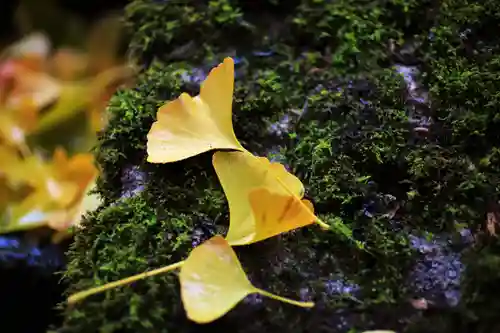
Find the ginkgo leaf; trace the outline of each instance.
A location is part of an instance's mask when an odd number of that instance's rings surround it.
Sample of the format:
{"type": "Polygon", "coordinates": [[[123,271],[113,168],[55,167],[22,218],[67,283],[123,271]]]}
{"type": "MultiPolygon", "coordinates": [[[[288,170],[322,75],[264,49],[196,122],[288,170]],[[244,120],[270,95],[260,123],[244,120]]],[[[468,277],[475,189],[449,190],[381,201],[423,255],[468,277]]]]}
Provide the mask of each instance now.
{"type": "Polygon", "coordinates": [[[266,188],[258,188],[250,192],[249,197],[250,206],[255,217],[255,233],[251,242],[257,242],[277,235],[289,231],[312,224],[316,219],[313,205],[309,200],[303,199],[299,201],[294,197],[290,195],[283,195],[271,192],[266,188]]]}
{"type": "Polygon", "coordinates": [[[188,318],[198,323],[206,323],[216,320],[229,311],[246,296],[253,293],[257,293],[285,302],[304,307],[313,307],[313,302],[299,302],[278,296],[257,288],[250,283],[236,255],[227,241],[221,235],[216,235],[194,249],[181,267],[179,278],[181,286],[181,295],[184,307],[188,318]]]}
{"type": "Polygon", "coordinates": [[[188,318],[198,323],[207,323],[219,318],[229,311],[240,301],[249,294],[256,293],[285,303],[308,308],[313,307],[315,303],[298,301],[279,296],[253,286],[248,279],[236,255],[227,241],[221,235],[216,235],[192,250],[187,259],[158,269],[148,271],[116,281],[75,293],[68,298],[68,303],[73,304],[89,296],[152,276],[169,272],[177,268],[181,269],[179,276],[181,288],[181,296],[188,318]]]}
{"type": "Polygon", "coordinates": [[[232,100],[234,80],[234,61],[230,58],[226,58],[222,64],[211,70],[206,80],[202,83],[199,96],[193,97],[184,92],[176,99],[169,102],[160,108],[157,114],[157,119],[147,136],[147,141],[148,162],[155,163],[167,163],[182,160],[215,149],[225,149],[244,150],[234,134],[232,123],[232,100]]]}
{"type": "MultiPolygon", "coordinates": [[[[249,200],[250,194],[256,189],[264,188],[268,191],[296,201],[297,207],[294,203],[294,208],[302,207],[305,212],[296,216],[305,220],[276,225],[272,234],[269,233],[268,237],[290,230],[286,230],[285,226],[292,225],[309,224],[314,214],[310,210],[310,203],[301,202],[304,192],[303,184],[297,177],[292,174],[280,163],[271,163],[267,158],[254,156],[248,152],[232,151],[234,152],[215,152],[213,158],[213,165],[228,201],[230,214],[230,225],[226,238],[231,245],[242,245],[252,243],[262,239],[264,233],[260,232],[260,237],[257,237],[257,227],[262,225],[256,223],[260,216],[256,214],[249,200]]],[[[273,217],[273,211],[268,211],[265,215],[273,217]]],[[[272,209],[272,205],[266,205],[266,209],[272,209]]],[[[262,208],[258,211],[262,215],[262,208]]],[[[280,221],[272,221],[276,224],[280,221]]],[[[271,223],[271,219],[266,222],[271,223]]]]}

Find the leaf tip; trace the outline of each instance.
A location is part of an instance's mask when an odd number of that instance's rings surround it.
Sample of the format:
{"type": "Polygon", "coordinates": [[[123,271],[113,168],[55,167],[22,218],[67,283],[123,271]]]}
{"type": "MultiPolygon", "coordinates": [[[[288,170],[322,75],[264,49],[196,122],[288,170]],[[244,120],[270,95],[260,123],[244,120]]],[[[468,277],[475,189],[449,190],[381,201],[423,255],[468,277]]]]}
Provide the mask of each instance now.
{"type": "Polygon", "coordinates": [[[231,57],[225,57],[223,61],[223,63],[224,65],[234,67],[234,59],[231,57]]]}

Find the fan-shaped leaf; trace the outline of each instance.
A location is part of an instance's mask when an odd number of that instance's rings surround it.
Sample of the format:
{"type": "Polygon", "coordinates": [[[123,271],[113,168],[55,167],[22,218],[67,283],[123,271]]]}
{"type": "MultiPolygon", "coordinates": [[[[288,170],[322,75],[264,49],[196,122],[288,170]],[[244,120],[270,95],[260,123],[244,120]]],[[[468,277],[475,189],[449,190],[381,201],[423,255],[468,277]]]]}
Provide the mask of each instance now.
{"type": "Polygon", "coordinates": [[[297,177],[287,171],[281,163],[272,163],[264,157],[257,157],[247,152],[236,152],[216,152],[213,157],[213,164],[226,196],[229,203],[230,217],[230,226],[226,238],[231,245],[240,245],[252,243],[292,229],[293,224],[298,227],[309,224],[316,219],[311,210],[311,203],[307,201],[301,202],[304,191],[303,185],[297,177]],[[284,224],[277,220],[284,211],[288,220],[284,224]],[[293,205],[288,207],[293,209],[286,213],[286,208],[289,202],[288,200],[296,201],[293,205]],[[267,232],[256,230],[266,225],[267,232]],[[262,201],[256,196],[262,195],[267,199],[262,201]],[[266,218],[265,223],[257,220],[262,219],[262,213],[266,218]],[[274,201],[265,200],[277,200],[276,205],[270,204],[274,201]],[[297,213],[301,208],[305,212],[297,213]]]}
{"type": "Polygon", "coordinates": [[[275,295],[259,289],[253,286],[248,279],[236,255],[227,241],[222,236],[216,235],[193,250],[182,266],[179,276],[181,287],[181,296],[188,318],[198,323],[207,323],[219,318],[229,311],[246,296],[253,293],[258,293],[285,302],[304,307],[311,307],[315,304],[308,302],[298,302],[275,295]]]}
{"type": "Polygon", "coordinates": [[[255,219],[255,233],[253,237],[252,242],[260,241],[277,235],[292,230],[309,225],[315,222],[316,218],[313,212],[314,208],[311,202],[305,199],[297,200],[294,196],[288,195],[283,195],[271,192],[266,188],[258,188],[250,192],[249,199],[255,219]]]}
{"type": "Polygon", "coordinates": [[[154,163],[167,163],[182,160],[215,149],[227,149],[244,150],[235,136],[232,125],[232,101],[234,78],[234,61],[230,58],[226,58],[222,64],[212,70],[202,85],[198,96],[192,97],[186,93],[181,94],[179,98],[169,102],[159,109],[157,116],[157,121],[153,124],[149,133],[147,146],[148,156],[148,161],[154,163]]]}

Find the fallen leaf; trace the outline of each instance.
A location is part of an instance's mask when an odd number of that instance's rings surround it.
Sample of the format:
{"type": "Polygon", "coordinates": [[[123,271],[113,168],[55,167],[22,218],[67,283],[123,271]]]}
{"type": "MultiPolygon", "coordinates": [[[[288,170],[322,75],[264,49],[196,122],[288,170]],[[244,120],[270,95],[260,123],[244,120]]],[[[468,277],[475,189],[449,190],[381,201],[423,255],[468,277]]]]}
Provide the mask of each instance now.
{"type": "Polygon", "coordinates": [[[219,318],[229,311],[240,301],[249,294],[256,293],[286,303],[301,307],[309,308],[314,306],[314,302],[302,302],[279,296],[253,286],[248,279],[235,253],[227,241],[221,235],[216,235],[192,250],[187,259],[167,266],[145,272],[116,281],[84,290],[74,294],[68,298],[68,303],[73,304],[95,294],[149,277],[170,272],[180,267],[179,279],[181,288],[181,298],[188,318],[198,323],[207,323],[219,318]]]}
{"type": "Polygon", "coordinates": [[[88,190],[80,197],[78,201],[68,208],[48,213],[46,218],[48,226],[52,229],[57,231],[52,237],[53,243],[58,243],[62,240],[71,237],[70,228],[74,227],[78,229],[81,228],[81,223],[83,215],[95,210],[99,207],[102,201],[99,195],[93,192],[95,184],[93,182],[88,188],[88,190]]]}
{"type": "Polygon", "coordinates": [[[47,57],[51,49],[51,43],[49,39],[45,34],[39,32],[35,32],[28,35],[11,45],[4,51],[2,52],[2,56],[5,57],[21,59],[36,59],[37,69],[39,67],[43,59],[47,57]]]}
{"type": "Polygon", "coordinates": [[[26,138],[33,130],[36,127],[38,119],[38,108],[29,100],[24,100],[15,109],[9,108],[0,111],[0,138],[8,144],[18,148],[23,151],[26,151],[25,145],[26,143],[26,138]]]}
{"type": "Polygon", "coordinates": [[[295,197],[288,195],[282,195],[270,192],[267,188],[258,188],[250,192],[249,196],[249,200],[255,219],[255,233],[251,242],[256,242],[296,229],[309,225],[315,222],[316,218],[313,205],[309,200],[303,199],[299,201],[295,197]]]}
{"type": "MultiPolygon", "coordinates": [[[[42,34],[35,34],[9,48],[5,55],[8,58],[0,63],[0,101],[9,108],[19,109],[19,104],[29,99],[38,110],[49,107],[40,118],[36,132],[38,133],[51,129],[56,125],[76,114],[85,110],[88,112],[89,123],[94,135],[96,130],[101,130],[106,118],[102,116],[109,99],[119,85],[130,78],[133,74],[129,67],[118,62],[116,55],[116,42],[99,45],[98,52],[95,42],[88,46],[93,48],[86,52],[65,48],[58,49],[49,56],[50,44],[46,37],[42,34]]],[[[111,27],[112,20],[103,20],[102,24],[92,31],[90,39],[95,39],[100,28],[110,27],[111,31],[101,32],[99,36],[117,35],[119,27],[116,19],[111,27]]]]}
{"type": "Polygon", "coordinates": [[[278,296],[257,288],[250,283],[236,255],[227,241],[222,236],[218,235],[213,237],[194,249],[181,267],[179,277],[181,288],[181,296],[185,310],[189,319],[198,323],[206,323],[216,320],[232,309],[235,305],[248,295],[254,293],[258,293],[265,296],[302,307],[311,307],[315,304],[311,302],[299,302],[278,296]]]}
{"type": "MultiPolygon", "coordinates": [[[[230,225],[226,238],[231,245],[240,245],[252,243],[257,241],[257,220],[259,217],[255,213],[249,200],[251,192],[262,187],[268,191],[285,196],[295,196],[300,200],[304,194],[304,188],[302,182],[295,176],[287,171],[283,165],[279,163],[271,163],[266,157],[257,157],[245,151],[222,152],[218,151],[213,154],[213,165],[228,201],[230,214],[230,225]],[[287,187],[283,187],[278,178],[287,187]]],[[[266,204],[266,208],[271,207],[266,204]]]]}
{"type": "Polygon", "coordinates": [[[12,81],[12,85],[5,100],[5,106],[14,109],[19,109],[26,100],[29,100],[38,110],[47,106],[59,97],[61,86],[57,80],[39,69],[34,69],[30,68],[23,62],[13,62],[11,66],[11,71],[10,76],[12,81]]]}
{"type": "Polygon", "coordinates": [[[9,224],[2,232],[44,225],[52,227],[57,230],[63,230],[73,224],[78,223],[81,210],[82,201],[97,176],[97,170],[94,165],[93,154],[77,154],[69,159],[64,150],[58,148],[54,153],[52,162],[43,161],[39,156],[33,155],[25,159],[15,168],[9,167],[4,174],[8,181],[15,183],[23,183],[29,185],[32,189],[28,195],[19,203],[12,203],[9,208],[9,224]]]}
{"type": "Polygon", "coordinates": [[[54,168],[51,164],[44,161],[40,156],[33,155],[26,158],[15,168],[11,168],[6,174],[7,179],[12,182],[28,184],[33,190],[29,197],[34,198],[35,196],[39,197],[39,204],[46,203],[52,203],[63,206],[69,204],[73,199],[77,192],[78,185],[59,178],[59,175],[54,172],[54,168]]]}
{"type": "Polygon", "coordinates": [[[101,72],[94,77],[89,85],[89,89],[87,93],[89,100],[86,110],[90,125],[90,134],[95,136],[95,132],[102,130],[106,125],[108,120],[105,110],[109,101],[117,89],[121,86],[131,83],[134,75],[134,70],[126,66],[115,66],[101,72]]]}
{"type": "Polygon", "coordinates": [[[50,129],[80,112],[83,112],[88,105],[90,100],[88,94],[88,83],[84,82],[69,82],[60,86],[60,92],[59,90],[57,101],[44,112],[43,116],[40,117],[38,125],[34,133],[41,133],[50,129]]]}
{"type": "Polygon", "coordinates": [[[230,58],[226,58],[223,63],[211,70],[207,78],[202,84],[199,96],[193,97],[184,92],[176,99],[167,103],[158,110],[156,122],[152,126],[148,136],[147,148],[148,156],[147,161],[153,163],[167,163],[186,159],[205,152],[216,149],[225,149],[244,150],[234,134],[232,123],[232,100],[234,80],[234,61],[230,58]]]}
{"type": "Polygon", "coordinates": [[[21,160],[18,155],[16,151],[11,147],[4,145],[0,145],[0,175],[5,176],[5,177],[14,172],[18,167],[21,162],[21,160]]]}
{"type": "Polygon", "coordinates": [[[60,179],[73,182],[78,185],[81,194],[87,191],[93,182],[93,180],[97,177],[98,171],[94,164],[94,155],[89,153],[82,153],[69,157],[64,149],[59,147],[54,151],[52,165],[54,173],[58,174],[60,179]]]}
{"type": "Polygon", "coordinates": [[[82,76],[87,68],[88,60],[88,56],[84,53],[73,49],[67,48],[62,48],[57,50],[50,60],[49,63],[50,69],[50,73],[56,77],[60,80],[65,81],[70,81],[82,76]]]}

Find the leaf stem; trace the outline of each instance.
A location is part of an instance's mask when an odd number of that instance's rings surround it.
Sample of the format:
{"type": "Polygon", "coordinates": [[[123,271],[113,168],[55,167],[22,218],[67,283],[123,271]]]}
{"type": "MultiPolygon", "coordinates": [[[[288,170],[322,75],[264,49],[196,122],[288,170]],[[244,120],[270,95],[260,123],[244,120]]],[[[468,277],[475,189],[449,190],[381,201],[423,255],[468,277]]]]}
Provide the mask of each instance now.
{"type": "Polygon", "coordinates": [[[280,296],[274,294],[258,288],[255,288],[255,292],[267,297],[286,303],[305,308],[311,308],[314,306],[314,302],[308,302],[298,301],[287,298],[280,296]]]}
{"type": "Polygon", "coordinates": [[[128,284],[136,281],[142,279],[152,276],[164,273],[171,271],[180,267],[184,264],[184,260],[164,267],[162,267],[154,270],[148,271],[135,275],[116,281],[92,288],[78,292],[70,296],[67,300],[68,304],[73,304],[82,300],[87,297],[110,289],[128,284]]]}

